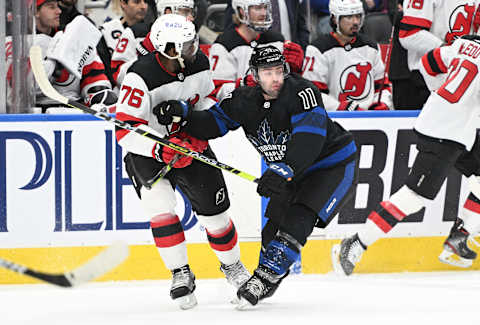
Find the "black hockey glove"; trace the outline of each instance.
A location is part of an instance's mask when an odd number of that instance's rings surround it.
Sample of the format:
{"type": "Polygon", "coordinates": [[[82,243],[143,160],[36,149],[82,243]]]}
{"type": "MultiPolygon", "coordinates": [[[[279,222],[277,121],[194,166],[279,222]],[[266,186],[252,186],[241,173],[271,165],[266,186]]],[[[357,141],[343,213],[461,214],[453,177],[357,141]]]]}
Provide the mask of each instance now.
{"type": "Polygon", "coordinates": [[[183,122],[188,120],[188,116],[191,109],[191,104],[185,101],[170,100],[162,102],[153,108],[153,113],[157,118],[158,122],[162,125],[169,125],[173,122],[183,124],[183,122]]]}
{"type": "Polygon", "coordinates": [[[257,193],[262,196],[266,197],[277,196],[283,196],[287,195],[291,191],[293,186],[291,180],[294,174],[291,167],[284,163],[272,163],[269,167],[263,174],[259,180],[257,188],[257,193]]]}

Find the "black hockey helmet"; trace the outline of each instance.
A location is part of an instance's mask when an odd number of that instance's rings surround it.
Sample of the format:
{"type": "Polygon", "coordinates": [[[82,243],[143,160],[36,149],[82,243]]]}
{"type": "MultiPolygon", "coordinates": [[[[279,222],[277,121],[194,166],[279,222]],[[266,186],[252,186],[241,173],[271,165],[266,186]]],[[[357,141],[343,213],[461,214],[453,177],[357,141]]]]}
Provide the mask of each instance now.
{"type": "Polygon", "coordinates": [[[253,73],[254,76],[257,81],[259,80],[258,75],[258,69],[260,68],[271,67],[279,65],[283,65],[284,75],[285,76],[289,75],[290,70],[289,66],[279,49],[271,45],[260,47],[254,48],[249,63],[249,68],[253,73]]]}

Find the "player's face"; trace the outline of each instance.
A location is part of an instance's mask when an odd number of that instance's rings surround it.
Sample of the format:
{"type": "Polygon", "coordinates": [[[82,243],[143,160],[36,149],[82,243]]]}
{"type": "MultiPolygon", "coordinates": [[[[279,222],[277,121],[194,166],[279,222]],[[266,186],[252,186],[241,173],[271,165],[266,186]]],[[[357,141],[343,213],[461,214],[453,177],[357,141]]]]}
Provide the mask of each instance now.
{"type": "Polygon", "coordinates": [[[186,42],[183,44],[182,53],[182,58],[188,62],[192,62],[195,60],[198,49],[199,40],[198,35],[195,35],[195,37],[192,41],[186,42]]]}
{"type": "Polygon", "coordinates": [[[42,5],[36,13],[37,23],[39,27],[48,28],[57,28],[60,23],[60,18],[61,10],[58,5],[56,1],[47,2],[42,5]]]}
{"type": "Polygon", "coordinates": [[[128,0],[128,2],[121,1],[121,5],[123,12],[124,15],[127,19],[127,21],[131,21],[138,22],[142,21],[144,19],[147,12],[148,6],[145,0],[128,0]]]}
{"type": "Polygon", "coordinates": [[[260,23],[260,24],[264,23],[267,17],[268,9],[266,4],[262,4],[258,5],[253,5],[248,7],[249,18],[251,23],[256,26],[256,23],[260,23]]]}
{"type": "Polygon", "coordinates": [[[277,98],[283,86],[284,80],[284,72],[283,65],[279,65],[273,67],[259,68],[258,71],[259,84],[260,84],[263,90],[269,97],[273,98],[277,98]]]}
{"type": "Polygon", "coordinates": [[[352,15],[342,16],[340,17],[339,28],[341,33],[347,36],[353,37],[354,36],[359,32],[361,25],[362,15],[360,14],[354,14],[356,15],[352,15]]]}

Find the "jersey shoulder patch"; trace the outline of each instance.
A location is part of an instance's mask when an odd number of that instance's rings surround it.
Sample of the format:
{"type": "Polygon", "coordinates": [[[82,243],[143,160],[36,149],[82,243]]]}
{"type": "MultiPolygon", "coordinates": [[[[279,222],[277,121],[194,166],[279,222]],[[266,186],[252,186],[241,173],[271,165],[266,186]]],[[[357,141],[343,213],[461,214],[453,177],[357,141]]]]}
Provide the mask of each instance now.
{"type": "Polygon", "coordinates": [[[281,33],[270,30],[269,30],[261,34],[258,40],[259,45],[260,44],[266,44],[276,42],[284,42],[284,38],[282,34],[281,33]]]}
{"type": "Polygon", "coordinates": [[[360,33],[359,33],[356,38],[355,42],[353,43],[353,47],[356,48],[366,46],[368,46],[376,50],[378,50],[378,45],[375,41],[370,39],[366,34],[360,33]]]}
{"type": "Polygon", "coordinates": [[[334,37],[330,34],[322,34],[315,40],[311,43],[311,45],[317,48],[322,54],[331,49],[337,47],[342,47],[334,37]]]}
{"type": "Polygon", "coordinates": [[[223,33],[224,34],[219,35],[215,41],[215,43],[221,44],[221,45],[225,47],[228,52],[232,51],[236,47],[244,45],[248,45],[247,43],[239,34],[235,29],[228,29],[228,30],[223,33]]]}
{"type": "Polygon", "coordinates": [[[144,56],[140,56],[130,67],[126,73],[132,72],[137,74],[143,79],[149,90],[156,88],[164,84],[172,82],[177,80],[177,77],[166,72],[160,65],[156,56],[161,54],[154,52],[144,56]]]}
{"type": "Polygon", "coordinates": [[[135,38],[142,38],[146,37],[146,36],[150,30],[151,26],[151,24],[140,22],[141,23],[134,24],[134,25],[130,27],[132,31],[135,38]]]}

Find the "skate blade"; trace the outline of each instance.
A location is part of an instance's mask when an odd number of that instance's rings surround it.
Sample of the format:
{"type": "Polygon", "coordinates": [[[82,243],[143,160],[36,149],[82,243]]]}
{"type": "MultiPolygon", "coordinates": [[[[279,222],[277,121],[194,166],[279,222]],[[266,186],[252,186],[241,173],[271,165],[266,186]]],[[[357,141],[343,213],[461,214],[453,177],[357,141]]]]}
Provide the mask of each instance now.
{"type": "Polygon", "coordinates": [[[196,306],[197,305],[197,301],[195,296],[192,292],[191,294],[175,299],[175,302],[177,302],[179,306],[182,310],[187,310],[192,308],[196,306]]]}
{"type": "Polygon", "coordinates": [[[341,245],[339,244],[337,244],[332,247],[331,254],[332,264],[334,272],[339,275],[346,276],[346,274],[343,269],[340,263],[340,253],[341,245]]]}
{"type": "Polygon", "coordinates": [[[230,300],[230,304],[237,305],[239,304],[239,298],[235,296],[236,297],[234,297],[230,300]]]}
{"type": "Polygon", "coordinates": [[[440,262],[454,266],[458,267],[467,268],[471,266],[472,266],[473,261],[468,259],[463,258],[459,256],[448,250],[443,250],[439,257],[440,262]]]}

